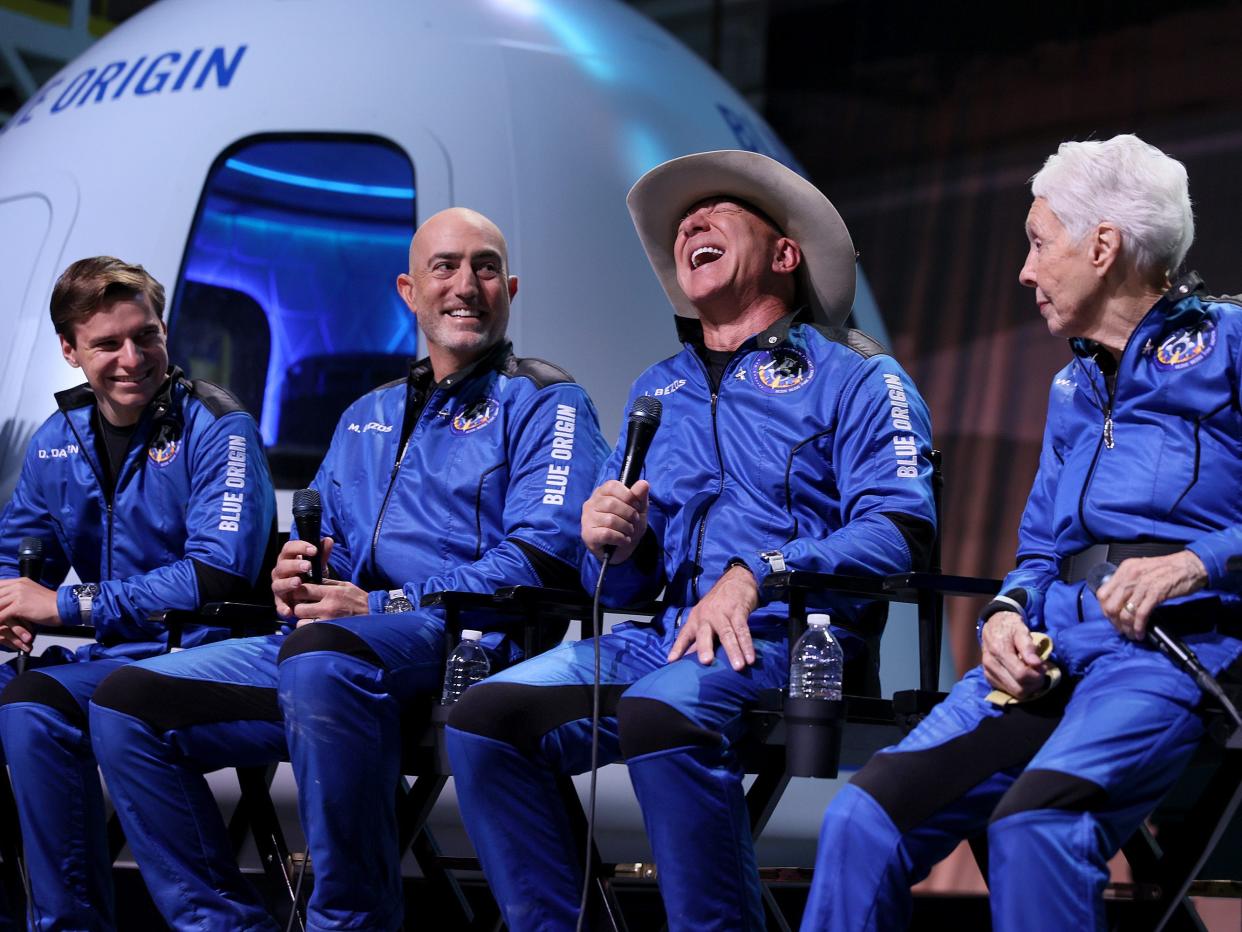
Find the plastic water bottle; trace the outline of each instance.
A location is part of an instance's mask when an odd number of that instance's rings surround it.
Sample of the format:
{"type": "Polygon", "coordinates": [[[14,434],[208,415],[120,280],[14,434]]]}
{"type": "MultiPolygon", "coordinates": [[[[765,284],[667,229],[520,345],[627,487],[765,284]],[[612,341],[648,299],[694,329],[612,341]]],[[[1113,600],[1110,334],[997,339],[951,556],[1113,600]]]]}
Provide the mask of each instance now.
{"type": "Polygon", "coordinates": [[[823,614],[813,614],[808,617],[808,628],[795,644],[790,670],[789,694],[791,698],[840,700],[841,696],[843,669],[843,653],[839,643],[830,630],[830,616],[823,614]]]}
{"type": "Polygon", "coordinates": [[[462,640],[452,653],[447,663],[441,705],[449,706],[455,704],[466,689],[485,678],[490,671],[490,661],[481,643],[482,632],[475,630],[463,630],[462,640]]]}

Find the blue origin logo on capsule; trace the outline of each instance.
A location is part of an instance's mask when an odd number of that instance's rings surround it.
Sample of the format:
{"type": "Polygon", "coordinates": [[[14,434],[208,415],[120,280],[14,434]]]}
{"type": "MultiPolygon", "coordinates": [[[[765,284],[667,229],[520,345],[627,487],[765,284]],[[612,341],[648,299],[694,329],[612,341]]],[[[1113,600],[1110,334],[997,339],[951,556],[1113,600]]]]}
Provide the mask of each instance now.
{"type": "Polygon", "coordinates": [[[70,76],[54,78],[39,91],[0,132],[10,131],[41,115],[50,117],[75,112],[83,107],[104,104],[126,97],[138,97],[210,89],[227,89],[235,77],[247,49],[245,44],[231,48],[219,46],[211,49],[197,48],[187,51],[168,50],[158,54],[141,55],[135,59],[113,61],[98,67],[88,67],[70,76]]]}

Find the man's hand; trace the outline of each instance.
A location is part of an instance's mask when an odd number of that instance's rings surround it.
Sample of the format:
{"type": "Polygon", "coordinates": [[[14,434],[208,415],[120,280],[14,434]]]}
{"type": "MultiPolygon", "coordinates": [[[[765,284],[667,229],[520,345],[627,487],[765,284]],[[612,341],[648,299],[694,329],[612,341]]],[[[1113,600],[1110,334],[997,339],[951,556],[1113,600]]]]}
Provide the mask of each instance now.
{"type": "Polygon", "coordinates": [[[49,590],[33,580],[24,578],[0,579],[0,642],[17,650],[28,651],[34,636],[30,628],[37,624],[50,625],[61,625],[58,611],[56,590],[49,590]]]}
{"type": "Polygon", "coordinates": [[[750,615],[758,605],[758,587],[752,572],[744,566],[734,566],[729,569],[693,608],[677,637],[667,658],[670,662],[678,659],[694,644],[701,664],[709,665],[713,662],[716,639],[723,645],[733,669],[738,671],[755,662],[755,653],[748,623],[750,615]]]}
{"type": "Polygon", "coordinates": [[[581,536],[591,553],[602,561],[605,547],[610,545],[616,548],[610,563],[621,564],[630,557],[646,532],[650,485],[646,480],[640,480],[630,489],[617,480],[610,480],[597,488],[582,507],[581,536]]]}
{"type": "MultiPolygon", "coordinates": [[[[316,554],[316,548],[311,542],[300,540],[289,540],[284,544],[271,573],[273,595],[278,613],[283,618],[295,617],[295,607],[299,602],[315,601],[305,590],[311,584],[303,582],[302,575],[311,572],[308,558],[316,554]]],[[[326,577],[328,561],[333,545],[333,538],[327,537],[322,540],[323,552],[322,565],[326,577]]]]}
{"type": "Polygon", "coordinates": [[[368,592],[347,581],[325,579],[322,584],[303,583],[299,590],[299,598],[291,611],[298,620],[298,627],[321,620],[369,614],[368,592]]]}
{"type": "Polygon", "coordinates": [[[1144,640],[1152,611],[1164,600],[1193,593],[1207,584],[1207,570],[1198,556],[1187,550],[1169,555],[1149,558],[1133,558],[1122,561],[1114,575],[1099,589],[1097,596],[1104,614],[1120,633],[1133,640],[1144,640]]]}
{"type": "Polygon", "coordinates": [[[982,662],[986,678],[992,686],[1020,700],[1031,697],[1043,686],[1047,672],[1046,666],[1037,653],[1031,633],[1020,616],[1014,612],[999,612],[989,617],[982,631],[982,662]]]}

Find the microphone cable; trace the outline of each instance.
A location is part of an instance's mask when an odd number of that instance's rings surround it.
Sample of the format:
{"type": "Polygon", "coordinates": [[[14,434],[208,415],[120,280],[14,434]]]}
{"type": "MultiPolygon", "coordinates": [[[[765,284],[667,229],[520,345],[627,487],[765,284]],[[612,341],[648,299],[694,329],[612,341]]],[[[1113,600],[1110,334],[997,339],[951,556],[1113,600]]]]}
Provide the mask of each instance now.
{"type": "MultiPolygon", "coordinates": [[[[594,626],[590,781],[583,885],[576,931],[582,932],[589,896],[594,858],[594,838],[599,758],[599,735],[601,712],[601,653],[600,640],[603,634],[603,615],[601,607],[601,595],[607,569],[616,551],[616,545],[604,546],[600,570],[595,586],[592,607],[592,620],[594,626]]],[[[626,438],[618,480],[629,489],[639,480],[650,444],[662,418],[662,402],[656,397],[643,395],[634,400],[629,414],[626,438]]]]}
{"type": "Polygon", "coordinates": [[[610,552],[602,563],[594,590],[592,609],[592,618],[595,634],[593,641],[593,666],[590,778],[588,798],[586,839],[584,859],[584,875],[576,932],[582,932],[589,898],[594,862],[594,826],[597,795],[599,732],[601,713],[601,656],[600,639],[603,633],[603,620],[601,608],[601,593],[611,554],[610,552]]]}
{"type": "Polygon", "coordinates": [[[301,892],[305,875],[310,858],[309,843],[303,854],[292,893],[292,903],[289,918],[285,928],[285,932],[292,932],[296,921],[298,928],[304,930],[305,926],[301,921],[299,912],[301,892]]]}
{"type": "MultiPolygon", "coordinates": [[[[1161,625],[1153,623],[1149,627],[1147,633],[1158,649],[1176,665],[1193,678],[1200,689],[1218,702],[1237,728],[1242,729],[1242,716],[1220,684],[1204,666],[1196,653],[1180,639],[1166,631],[1161,625]]],[[[1101,562],[1090,569],[1085,580],[1088,589],[1098,597],[1098,591],[1116,572],[1117,567],[1110,562],[1101,562]]]]}

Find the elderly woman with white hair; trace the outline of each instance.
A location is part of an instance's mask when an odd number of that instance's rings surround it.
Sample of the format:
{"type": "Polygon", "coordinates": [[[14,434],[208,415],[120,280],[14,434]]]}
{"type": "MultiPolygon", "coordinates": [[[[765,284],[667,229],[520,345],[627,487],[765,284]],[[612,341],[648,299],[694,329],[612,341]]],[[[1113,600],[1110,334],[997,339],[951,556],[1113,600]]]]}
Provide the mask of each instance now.
{"type": "Polygon", "coordinates": [[[824,818],[812,892],[802,929],[862,930],[905,927],[911,914],[910,888],[963,839],[988,831],[991,911],[997,929],[1103,928],[1107,862],[1171,786],[1203,737],[1200,688],[1145,637],[1152,623],[1182,638],[1213,673],[1237,663],[1242,650],[1242,574],[1228,572],[1229,560],[1242,552],[1242,417],[1237,396],[1242,377],[1242,311],[1234,301],[1209,297],[1197,275],[1175,276],[1194,236],[1185,167],[1132,134],[1097,142],[1064,143],[1032,180],[1034,200],[1025,225],[1030,248],[1020,274],[1053,335],[1068,338],[1074,359],[1053,378],[1040,464],[1020,528],[1017,564],[979,622],[983,659],[907,738],[874,757],[834,799],[824,818]]]}

